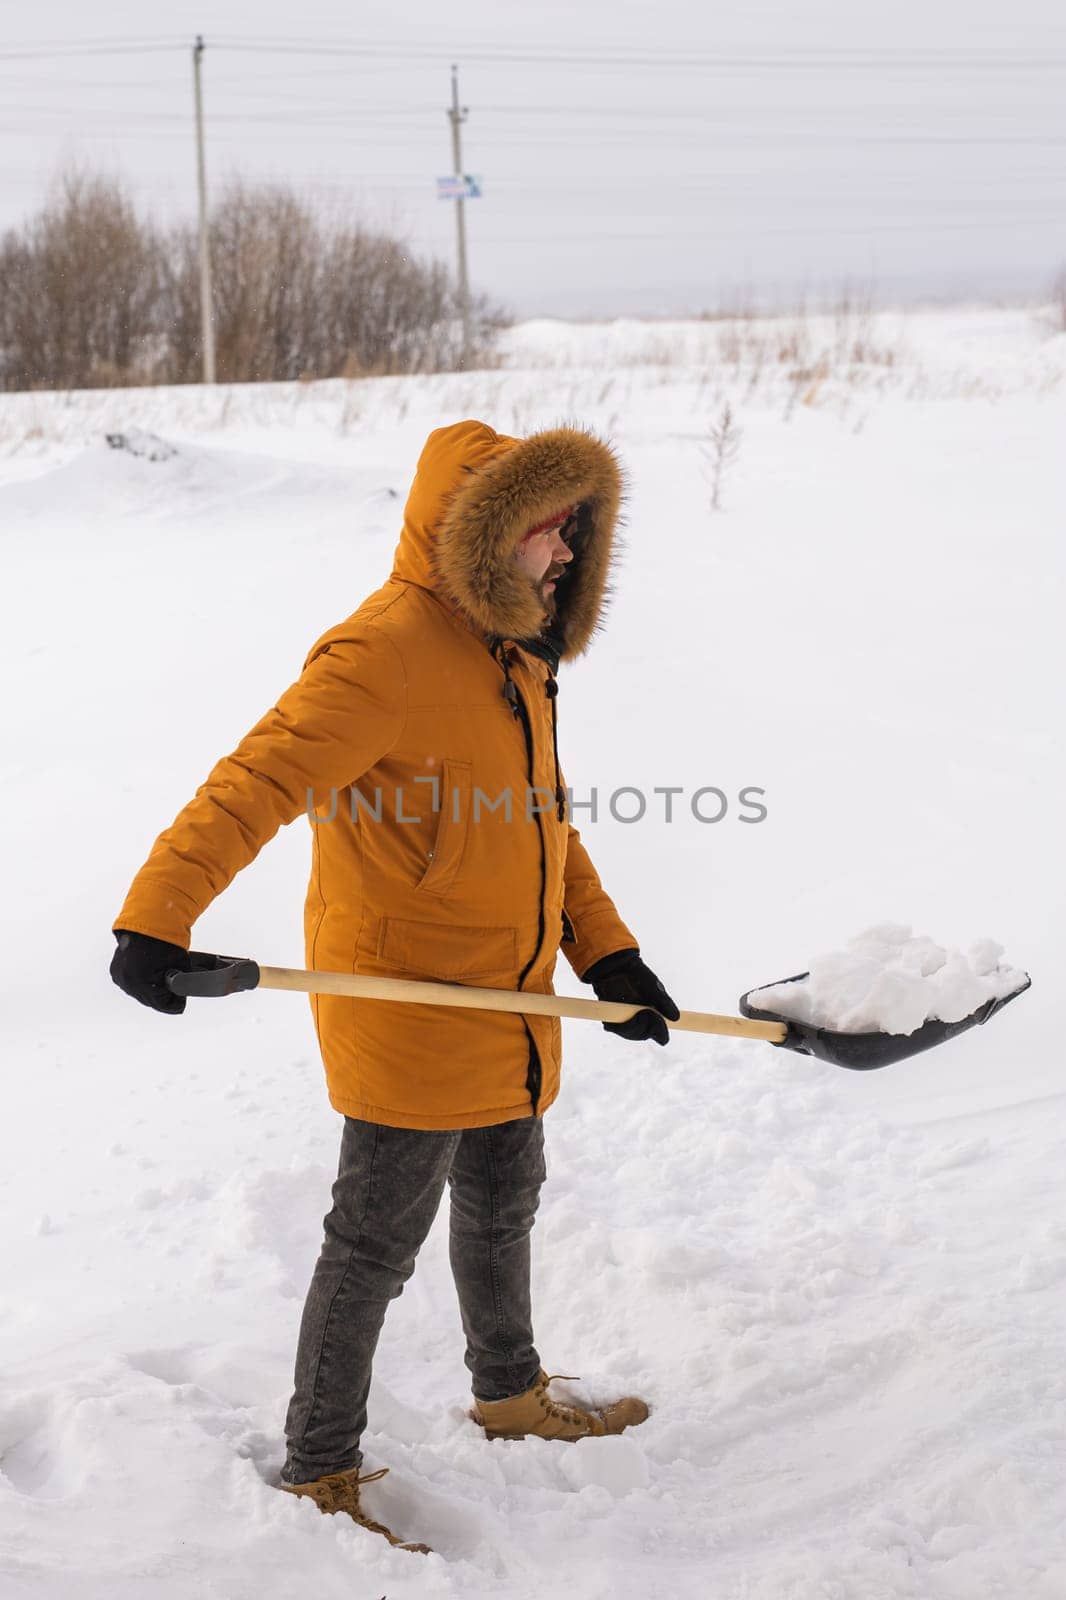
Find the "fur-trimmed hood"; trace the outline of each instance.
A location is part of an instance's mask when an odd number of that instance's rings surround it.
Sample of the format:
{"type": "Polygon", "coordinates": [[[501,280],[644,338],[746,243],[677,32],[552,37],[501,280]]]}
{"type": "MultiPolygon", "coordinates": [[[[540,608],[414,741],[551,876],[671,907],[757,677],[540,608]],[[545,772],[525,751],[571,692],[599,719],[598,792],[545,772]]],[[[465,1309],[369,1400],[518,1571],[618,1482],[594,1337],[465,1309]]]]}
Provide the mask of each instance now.
{"type": "Polygon", "coordinates": [[[587,650],[610,595],[609,579],[623,485],[621,470],[612,450],[586,430],[567,426],[541,432],[520,440],[497,433],[486,424],[472,419],[433,431],[418,462],[392,576],[437,591],[478,633],[517,640],[536,637],[545,625],[545,613],[536,588],[513,558],[522,534],[566,505],[581,506],[573,559],[557,584],[553,631],[561,641],[561,659],[571,659],[587,650]]]}

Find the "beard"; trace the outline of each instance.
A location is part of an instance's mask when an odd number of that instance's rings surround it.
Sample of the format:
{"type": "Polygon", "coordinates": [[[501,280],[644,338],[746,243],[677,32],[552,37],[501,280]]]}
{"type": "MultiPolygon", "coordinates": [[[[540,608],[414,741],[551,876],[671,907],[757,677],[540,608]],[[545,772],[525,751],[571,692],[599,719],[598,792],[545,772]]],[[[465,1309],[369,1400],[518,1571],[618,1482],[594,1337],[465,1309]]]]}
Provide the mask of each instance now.
{"type": "Polygon", "coordinates": [[[547,584],[553,580],[558,585],[570,571],[567,563],[553,563],[538,580],[528,573],[524,575],[531,588],[536,594],[543,609],[545,625],[552,624],[558,613],[558,589],[548,589],[547,584]]]}
{"type": "Polygon", "coordinates": [[[557,602],[558,586],[554,589],[549,589],[545,586],[554,579],[557,584],[567,570],[566,564],[557,564],[550,567],[541,581],[541,595],[547,621],[553,621],[557,614],[558,606],[557,602]]]}

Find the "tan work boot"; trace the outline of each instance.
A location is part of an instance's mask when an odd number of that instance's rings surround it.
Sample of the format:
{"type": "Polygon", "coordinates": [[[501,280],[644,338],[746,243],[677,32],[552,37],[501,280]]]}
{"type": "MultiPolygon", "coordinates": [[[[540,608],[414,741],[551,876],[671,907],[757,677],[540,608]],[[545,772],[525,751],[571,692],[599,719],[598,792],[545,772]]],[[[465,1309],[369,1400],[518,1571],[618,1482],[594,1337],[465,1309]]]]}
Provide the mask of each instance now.
{"type": "Polygon", "coordinates": [[[390,1545],[415,1553],[431,1553],[430,1547],[422,1543],[408,1543],[401,1540],[385,1526],[369,1517],[360,1505],[360,1486],[381,1479],[390,1469],[386,1467],[360,1477],[358,1467],[325,1476],[310,1482],[294,1485],[281,1484],[282,1489],[298,1496],[311,1498],[323,1513],[330,1514],[341,1512],[347,1513],[361,1526],[386,1538],[390,1545]]]}
{"type": "Polygon", "coordinates": [[[595,1410],[555,1401],[547,1392],[552,1378],[542,1370],[535,1385],[523,1394],[498,1401],[476,1400],[470,1415],[485,1431],[488,1438],[516,1439],[532,1435],[542,1438],[573,1442],[585,1437],[620,1434],[625,1428],[642,1423],[649,1416],[649,1408],[643,1400],[635,1397],[626,1397],[595,1410]]]}

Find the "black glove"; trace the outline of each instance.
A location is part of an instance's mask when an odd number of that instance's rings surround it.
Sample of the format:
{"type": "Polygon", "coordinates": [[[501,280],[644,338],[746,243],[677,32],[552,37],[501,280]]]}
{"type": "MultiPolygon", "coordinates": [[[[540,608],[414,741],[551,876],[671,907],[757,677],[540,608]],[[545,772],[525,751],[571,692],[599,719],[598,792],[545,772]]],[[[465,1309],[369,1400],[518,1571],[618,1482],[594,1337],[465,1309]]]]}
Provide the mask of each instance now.
{"type": "Polygon", "coordinates": [[[675,1021],[681,1013],[658,978],[647,966],[636,949],[625,949],[602,958],[582,975],[582,981],[592,984],[599,1000],[649,1006],[655,1009],[638,1011],[629,1020],[619,1023],[603,1022],[603,1028],[628,1040],[638,1041],[652,1038],[661,1045],[668,1043],[669,1031],[663,1016],[675,1021]]]}
{"type": "Polygon", "coordinates": [[[118,946],[110,964],[110,974],[114,982],[129,995],[143,1004],[163,1013],[179,1014],[185,1011],[186,997],[174,994],[165,984],[165,975],[171,968],[189,971],[191,966],[189,952],[179,946],[143,934],[115,929],[118,946]]]}

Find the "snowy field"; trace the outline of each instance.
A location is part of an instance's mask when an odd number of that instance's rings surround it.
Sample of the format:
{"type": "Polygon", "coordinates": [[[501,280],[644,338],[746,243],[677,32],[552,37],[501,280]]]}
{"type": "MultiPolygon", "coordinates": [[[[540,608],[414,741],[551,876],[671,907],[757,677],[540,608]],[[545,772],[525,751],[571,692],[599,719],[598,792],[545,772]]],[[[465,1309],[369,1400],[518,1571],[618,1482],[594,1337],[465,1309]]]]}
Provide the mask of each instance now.
{"type": "MultiPolygon", "coordinates": [[[[1066,1388],[1062,974],[1063,571],[1066,342],[1030,311],[974,310],[800,323],[528,325],[510,334],[504,367],[484,374],[236,389],[0,396],[0,516],[5,701],[0,1526],[1,1600],[412,1600],[416,1596],[602,1600],[1063,1600],[1066,1388]],[[560,682],[561,755],[578,799],[597,788],[601,815],[576,817],[607,887],[682,1008],[734,1012],[740,991],[784,977],[873,923],[899,922],[952,947],[995,938],[1034,987],[986,1028],[881,1072],[854,1075],[758,1044],[675,1035],[665,1051],[568,1022],[563,1095],[547,1117],[549,1182],[534,1239],[538,1343],[548,1371],[581,1374],[570,1392],[594,1400],[633,1390],[653,1406],[638,1431],[572,1446],[486,1442],[471,1421],[443,1214],[382,1336],[366,1443],[367,1467],[391,1466],[368,1506],[438,1554],[417,1558],[275,1490],[300,1311],[334,1174],[341,1122],[327,1105],[306,1001],[276,992],[196,1004],[179,1020],[138,1008],[109,983],[110,924],[155,835],[298,671],[309,644],[387,576],[406,490],[426,432],[469,414],[517,432],[572,418],[611,433],[630,472],[625,558],[605,633],[560,682]],[[712,514],[707,435],[728,402],[743,435],[712,514]],[[155,463],[107,448],[106,431],[146,427],[179,448],[155,463]],[[608,800],[623,786],[648,796],[641,821],[615,821],[608,800]],[[697,821],[687,800],[701,786],[724,791],[722,821],[697,821]],[[766,821],[742,823],[738,793],[763,788],[766,821]],[[684,789],[670,824],[656,786],[684,789]]],[[[197,946],[299,966],[308,829],[300,822],[277,839],[198,924],[197,946]]]]}

